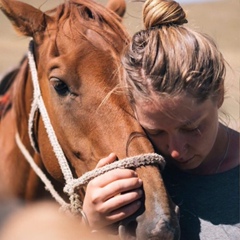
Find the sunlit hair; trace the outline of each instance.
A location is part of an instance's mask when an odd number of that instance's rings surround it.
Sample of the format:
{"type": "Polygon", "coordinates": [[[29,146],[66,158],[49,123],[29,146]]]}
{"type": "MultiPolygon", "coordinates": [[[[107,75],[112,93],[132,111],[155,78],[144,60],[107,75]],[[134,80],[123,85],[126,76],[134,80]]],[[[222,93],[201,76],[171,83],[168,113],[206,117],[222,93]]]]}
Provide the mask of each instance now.
{"type": "Polygon", "coordinates": [[[136,99],[151,99],[153,93],[162,96],[166,96],[170,97],[185,93],[196,99],[198,102],[202,102],[209,98],[216,99],[222,99],[224,95],[225,62],[222,55],[217,48],[213,40],[208,36],[183,26],[187,21],[185,12],[177,2],[168,0],[147,0],[143,7],[143,18],[145,29],[140,31],[135,34],[123,57],[124,75],[125,86],[131,103],[135,103],[136,99]]]}

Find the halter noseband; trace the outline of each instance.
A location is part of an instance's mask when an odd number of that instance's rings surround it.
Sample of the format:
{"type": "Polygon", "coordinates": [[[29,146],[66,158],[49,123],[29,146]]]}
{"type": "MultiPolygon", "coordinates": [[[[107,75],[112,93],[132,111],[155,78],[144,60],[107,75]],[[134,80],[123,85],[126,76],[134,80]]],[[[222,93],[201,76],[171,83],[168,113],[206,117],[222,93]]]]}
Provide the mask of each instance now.
{"type": "Polygon", "coordinates": [[[66,158],[56,136],[55,132],[53,128],[42,97],[38,80],[36,65],[34,60],[33,49],[33,40],[31,40],[29,44],[28,58],[32,77],[34,91],[33,96],[33,100],[29,117],[28,126],[28,132],[32,147],[36,150],[35,145],[33,138],[33,123],[35,112],[39,110],[47,133],[54,152],[57,159],[65,180],[64,192],[68,194],[71,203],[68,203],[57,193],[52,184],[47,178],[43,171],[39,168],[30,154],[23,144],[17,132],[16,137],[16,143],[28,162],[35,172],[45,185],[46,189],[50,192],[53,198],[65,209],[69,210],[75,214],[81,214],[84,218],[84,214],[81,208],[82,204],[77,190],[88,183],[92,179],[100,175],[113,169],[120,168],[135,168],[146,165],[152,165],[157,164],[163,167],[165,162],[163,157],[155,153],[145,154],[127,158],[124,159],[105,166],[101,168],[95,169],[84,174],[80,178],[74,179],[66,158]]]}

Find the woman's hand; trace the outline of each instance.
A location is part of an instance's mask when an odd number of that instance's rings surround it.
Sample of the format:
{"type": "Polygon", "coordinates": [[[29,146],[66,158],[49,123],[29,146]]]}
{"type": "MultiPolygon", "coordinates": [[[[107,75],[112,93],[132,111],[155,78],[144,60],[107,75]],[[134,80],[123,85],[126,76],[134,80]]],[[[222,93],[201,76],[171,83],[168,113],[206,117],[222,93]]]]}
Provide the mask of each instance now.
{"type": "MultiPolygon", "coordinates": [[[[132,170],[126,169],[116,169],[108,172],[90,181],[87,187],[83,205],[83,209],[88,219],[90,226],[94,229],[99,229],[107,226],[123,219],[131,215],[138,210],[141,204],[140,199],[142,195],[142,181],[138,177],[136,172],[132,170]]],[[[108,157],[101,159],[95,168],[98,168],[110,163],[114,162],[116,159],[116,155],[112,152],[108,157]]]]}

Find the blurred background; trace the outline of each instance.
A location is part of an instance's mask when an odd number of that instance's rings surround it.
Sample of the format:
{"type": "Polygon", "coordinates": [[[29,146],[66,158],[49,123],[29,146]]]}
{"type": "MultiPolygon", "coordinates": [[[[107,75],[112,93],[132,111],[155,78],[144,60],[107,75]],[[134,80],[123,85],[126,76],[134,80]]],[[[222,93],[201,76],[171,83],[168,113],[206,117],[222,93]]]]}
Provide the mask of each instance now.
{"type": "MultiPolygon", "coordinates": [[[[240,88],[240,7],[240,0],[214,0],[210,1],[204,0],[179,0],[179,2],[185,10],[188,16],[189,26],[199,31],[204,32],[213,37],[229,65],[227,70],[226,87],[226,99],[221,112],[223,120],[224,121],[235,129],[240,130],[240,125],[239,121],[240,117],[240,96],[239,92],[240,88]]],[[[15,66],[26,52],[28,45],[29,39],[25,37],[17,35],[14,31],[8,19],[0,12],[0,76],[15,66]]],[[[127,10],[123,22],[131,35],[142,28],[142,18],[141,20],[142,3],[131,0],[127,0],[127,10]]],[[[22,0],[44,11],[50,9],[65,1],[63,0],[22,0]]],[[[95,1],[105,5],[108,0],[95,0],[95,1]]]]}

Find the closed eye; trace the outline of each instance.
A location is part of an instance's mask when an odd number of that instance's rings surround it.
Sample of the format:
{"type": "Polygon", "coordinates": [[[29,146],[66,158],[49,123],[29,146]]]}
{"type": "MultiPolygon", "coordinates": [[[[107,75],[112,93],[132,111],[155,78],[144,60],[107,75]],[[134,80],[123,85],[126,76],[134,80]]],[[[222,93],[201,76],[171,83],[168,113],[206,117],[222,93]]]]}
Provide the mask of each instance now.
{"type": "Polygon", "coordinates": [[[146,131],[147,135],[152,136],[158,136],[164,133],[165,132],[161,130],[157,130],[145,129],[145,133],[146,131]]]}
{"type": "Polygon", "coordinates": [[[195,127],[197,128],[183,128],[182,131],[188,133],[196,133],[201,134],[201,132],[199,128],[200,127],[195,127]]]}

